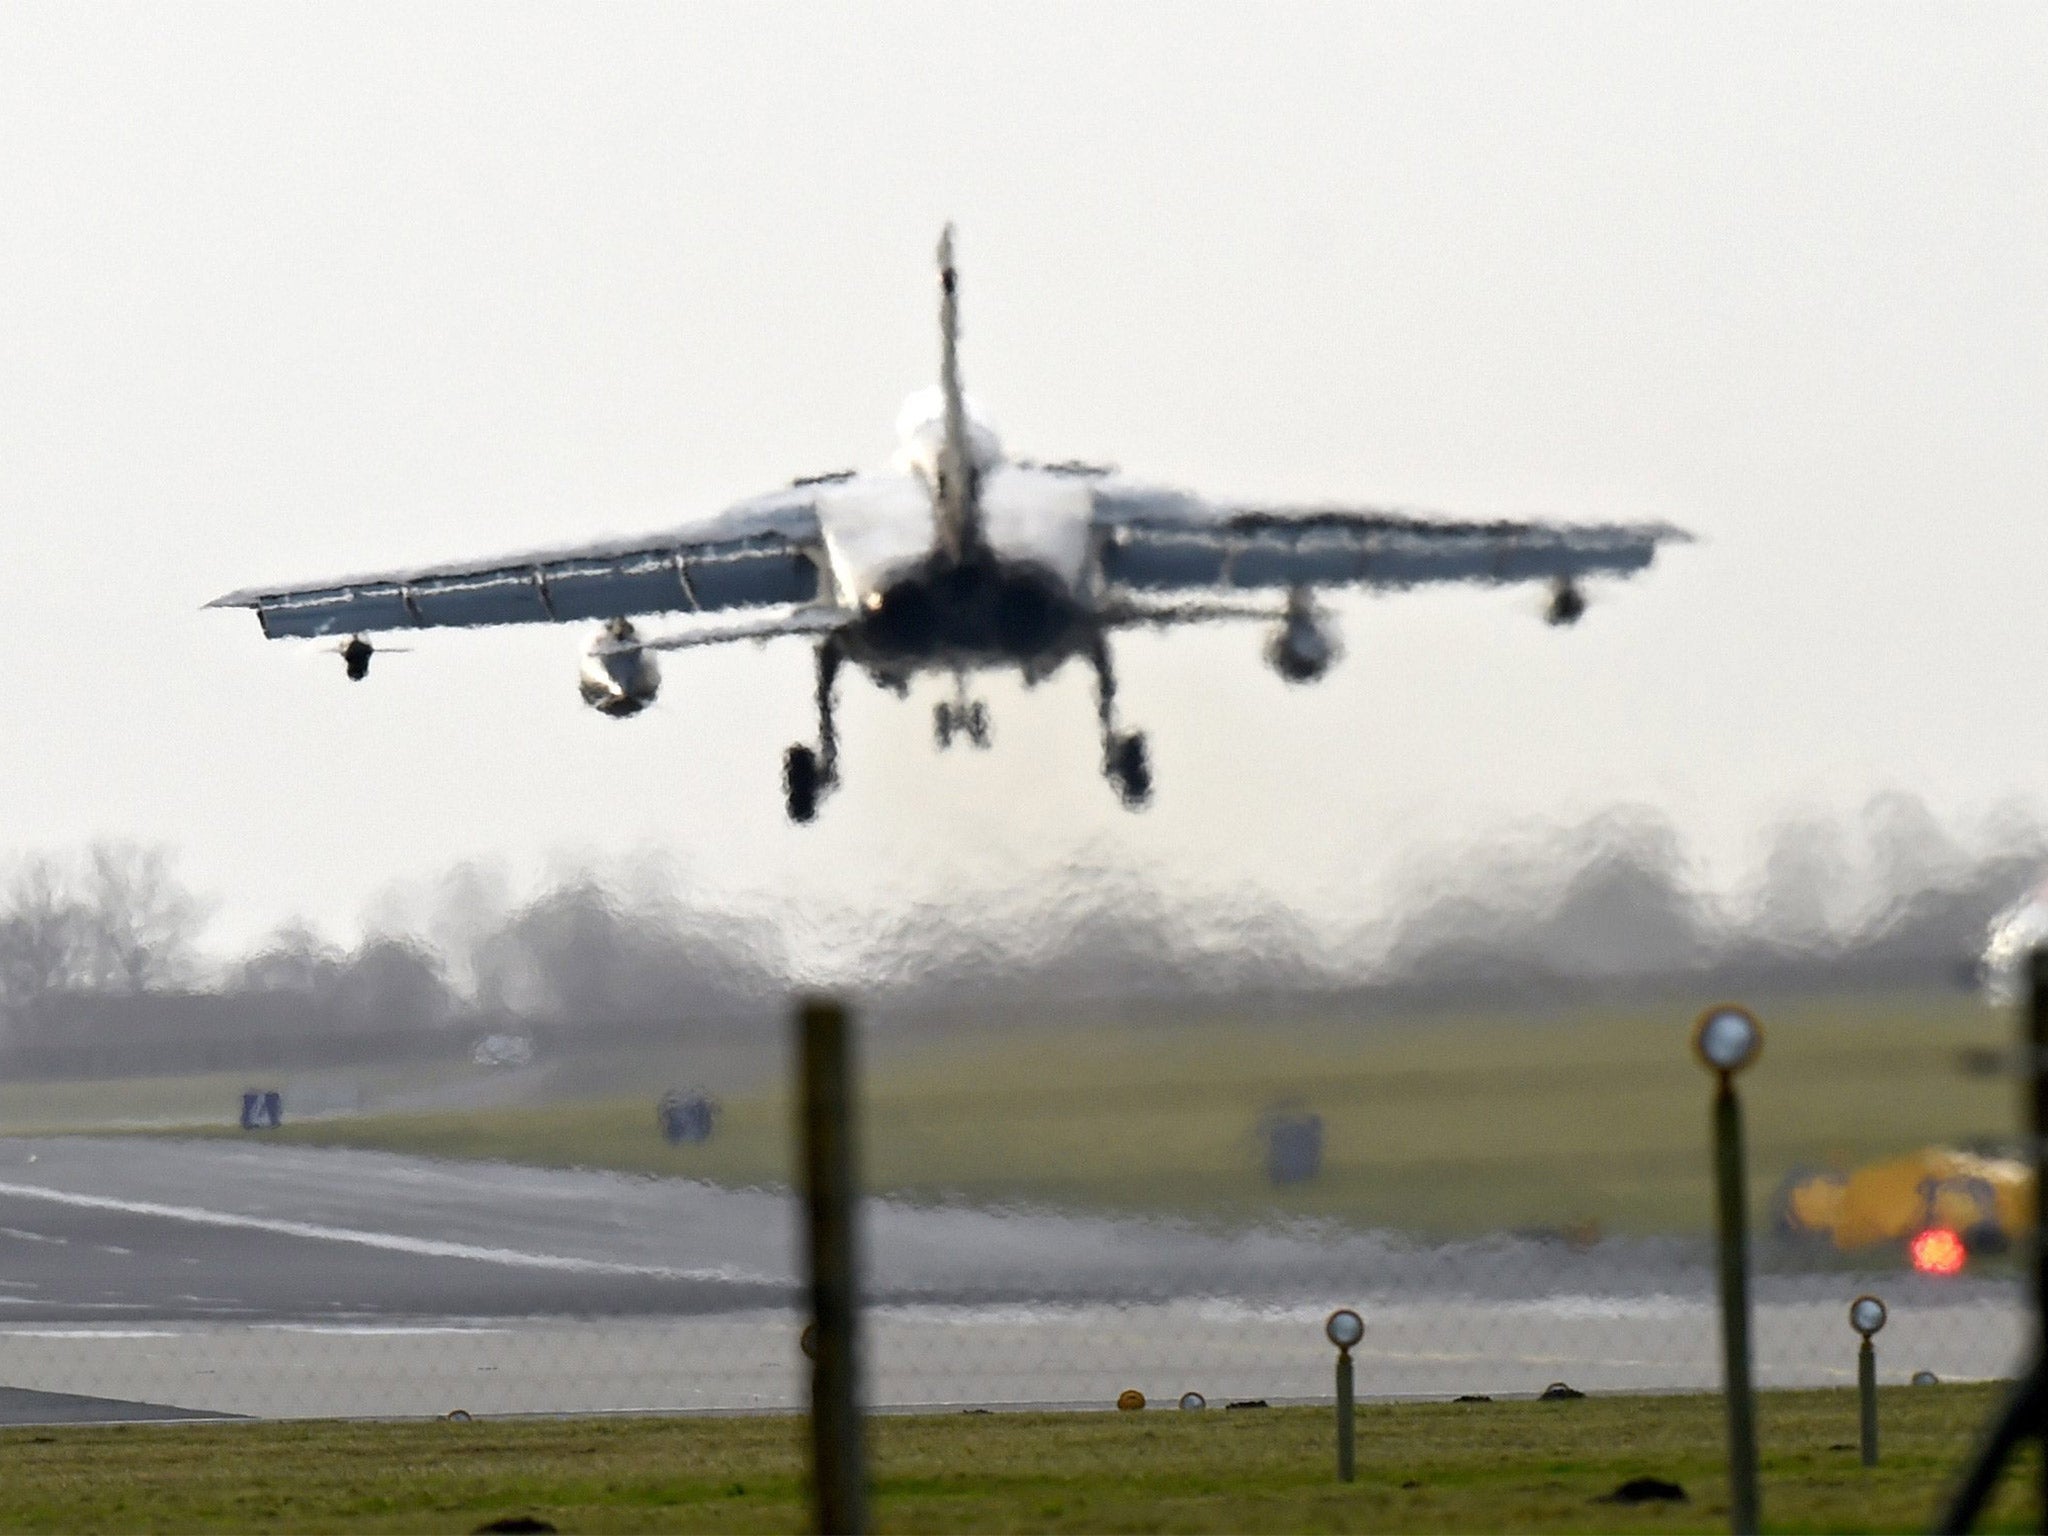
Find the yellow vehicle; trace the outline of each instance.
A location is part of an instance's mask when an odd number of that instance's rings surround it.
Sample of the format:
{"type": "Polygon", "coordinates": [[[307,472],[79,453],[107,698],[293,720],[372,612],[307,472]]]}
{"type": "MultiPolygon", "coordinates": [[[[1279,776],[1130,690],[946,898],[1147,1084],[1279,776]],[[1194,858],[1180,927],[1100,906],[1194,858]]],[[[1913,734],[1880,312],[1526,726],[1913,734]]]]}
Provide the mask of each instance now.
{"type": "Polygon", "coordinates": [[[2028,1167],[2017,1160],[1934,1146],[1852,1171],[1798,1169],[1784,1180],[1773,1203],[1774,1224],[1782,1235],[1829,1240],[1838,1251],[1849,1252],[1891,1242],[1909,1242],[1934,1228],[1956,1234],[1970,1254],[2002,1251],[2032,1228],[2037,1204],[2028,1167]]]}

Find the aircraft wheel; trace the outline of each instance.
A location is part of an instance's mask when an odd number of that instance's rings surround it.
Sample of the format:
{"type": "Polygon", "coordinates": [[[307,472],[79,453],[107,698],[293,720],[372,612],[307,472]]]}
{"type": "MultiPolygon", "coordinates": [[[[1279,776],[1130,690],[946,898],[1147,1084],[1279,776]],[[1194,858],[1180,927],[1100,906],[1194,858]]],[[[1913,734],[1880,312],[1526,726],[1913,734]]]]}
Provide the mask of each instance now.
{"type": "Polygon", "coordinates": [[[968,706],[964,728],[969,740],[975,747],[985,749],[991,744],[991,730],[989,713],[985,702],[977,701],[968,706]]]}
{"type": "Polygon", "coordinates": [[[959,724],[955,719],[954,711],[950,703],[943,701],[934,706],[934,738],[937,748],[942,751],[949,749],[952,744],[954,733],[959,724]]]}
{"type": "Polygon", "coordinates": [[[1573,582],[1563,582],[1554,589],[1551,601],[1546,613],[1546,622],[1553,626],[1569,626],[1575,624],[1585,614],[1586,600],[1583,593],[1573,582]]]}
{"type": "Polygon", "coordinates": [[[1112,746],[1107,767],[1110,779],[1127,807],[1137,810],[1149,802],[1152,784],[1145,739],[1140,732],[1116,738],[1112,746]]]}
{"type": "Polygon", "coordinates": [[[805,825],[815,818],[822,780],[816,753],[808,746],[794,745],[786,752],[784,770],[787,814],[792,822],[805,825]]]}

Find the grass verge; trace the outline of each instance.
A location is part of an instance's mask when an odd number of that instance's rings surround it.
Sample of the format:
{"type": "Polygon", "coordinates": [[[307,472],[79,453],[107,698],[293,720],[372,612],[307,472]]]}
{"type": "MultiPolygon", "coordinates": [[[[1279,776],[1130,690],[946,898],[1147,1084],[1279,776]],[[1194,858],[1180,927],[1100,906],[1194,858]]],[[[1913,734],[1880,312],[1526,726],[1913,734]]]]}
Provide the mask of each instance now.
{"type": "MultiPolygon", "coordinates": [[[[1243,1218],[1278,1214],[1329,1217],[1432,1234],[1594,1224],[1619,1233],[1699,1230],[1708,1218],[1706,1080],[1687,1049],[1689,1011],[1677,1006],[1551,1015],[1319,1021],[1241,1019],[1146,1025],[1107,1021],[970,1031],[908,1043],[874,1042],[862,1108],[864,1177],[872,1190],[910,1197],[1243,1218]],[[1268,1178],[1258,1126],[1277,1107],[1321,1116],[1326,1154],[1319,1178],[1277,1188],[1268,1178]]],[[[2007,1043],[2008,1021],[1964,996],[1933,994],[1791,1001],[1765,1008],[1768,1046],[1744,1082],[1757,1209],[1790,1167],[1883,1157],[1927,1143],[2000,1135],[2014,1124],[2011,1083],[1962,1071],[1963,1052],[2007,1043]]],[[[728,1098],[711,1142],[671,1148],[657,1134],[653,1102],[663,1084],[651,1071],[647,1091],[468,1111],[369,1116],[287,1126],[285,1141],[697,1177],[737,1185],[786,1183],[792,1114],[778,1090],[728,1098]]]]}
{"type": "MultiPolygon", "coordinates": [[[[1334,1482],[1331,1412],[1312,1408],[1242,1412],[885,1417],[872,1423],[875,1525],[883,1531],[1416,1531],[1715,1530],[1727,1527],[1718,1397],[1362,1406],[1357,1482],[1334,1482]],[[1649,1474],[1682,1485],[1684,1503],[1626,1505],[1600,1501],[1624,1481],[1649,1474]]],[[[526,1515],[565,1531],[788,1531],[805,1524],[801,1420],[787,1418],[172,1425],[0,1432],[0,1526],[16,1531],[471,1531],[493,1520],[526,1515]]],[[[1884,1462],[1868,1472],[1857,1463],[1854,1395],[1844,1392],[1766,1394],[1761,1405],[1765,1529],[1808,1531],[1924,1530],[1997,1394],[1987,1386],[1888,1390],[1883,1399],[1884,1462]]],[[[2030,1529],[2025,1472],[2013,1474],[1986,1528],[2030,1529]]]]}

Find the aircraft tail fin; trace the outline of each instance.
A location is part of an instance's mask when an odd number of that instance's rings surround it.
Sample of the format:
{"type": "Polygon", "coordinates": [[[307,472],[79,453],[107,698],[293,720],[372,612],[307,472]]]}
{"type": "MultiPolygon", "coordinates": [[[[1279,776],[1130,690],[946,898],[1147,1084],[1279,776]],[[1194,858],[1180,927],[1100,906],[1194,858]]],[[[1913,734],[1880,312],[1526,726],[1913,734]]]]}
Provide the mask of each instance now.
{"type": "Polygon", "coordinates": [[[943,230],[937,252],[940,286],[941,363],[940,382],[943,401],[943,444],[940,456],[939,518],[942,546],[957,560],[978,541],[977,468],[969,440],[967,416],[958,358],[958,283],[953,251],[954,233],[950,222],[943,230]]]}

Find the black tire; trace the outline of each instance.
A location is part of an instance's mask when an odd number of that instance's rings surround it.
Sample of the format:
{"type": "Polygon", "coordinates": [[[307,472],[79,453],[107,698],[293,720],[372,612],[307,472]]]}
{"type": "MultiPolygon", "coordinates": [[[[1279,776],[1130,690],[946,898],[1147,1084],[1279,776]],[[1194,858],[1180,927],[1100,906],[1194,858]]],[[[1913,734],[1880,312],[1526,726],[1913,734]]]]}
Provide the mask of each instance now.
{"type": "Polygon", "coordinates": [[[984,702],[976,701],[968,707],[965,726],[966,733],[971,743],[978,748],[985,749],[990,745],[991,735],[989,712],[984,702]]]}
{"type": "Polygon", "coordinates": [[[788,749],[785,757],[784,772],[787,814],[792,822],[805,825],[815,819],[821,779],[816,753],[809,746],[795,745],[788,749]]]}
{"type": "Polygon", "coordinates": [[[1546,621],[1553,626],[1569,626],[1577,623],[1586,611],[1586,600],[1582,592],[1575,584],[1567,582],[1555,589],[1546,616],[1546,621]]]}
{"type": "Polygon", "coordinates": [[[934,738],[937,748],[942,751],[950,748],[956,726],[953,711],[949,703],[941,702],[934,706],[934,738]]]}
{"type": "Polygon", "coordinates": [[[1145,740],[1142,734],[1134,733],[1118,739],[1113,746],[1110,765],[1110,776],[1126,806],[1133,809],[1141,808],[1149,801],[1152,785],[1145,740]]]}
{"type": "Polygon", "coordinates": [[[2012,1239],[1996,1221],[1977,1223],[1961,1235],[1967,1254],[1972,1258],[2001,1256],[2012,1252],[2012,1239]]]}

